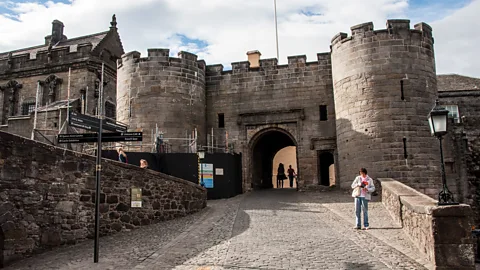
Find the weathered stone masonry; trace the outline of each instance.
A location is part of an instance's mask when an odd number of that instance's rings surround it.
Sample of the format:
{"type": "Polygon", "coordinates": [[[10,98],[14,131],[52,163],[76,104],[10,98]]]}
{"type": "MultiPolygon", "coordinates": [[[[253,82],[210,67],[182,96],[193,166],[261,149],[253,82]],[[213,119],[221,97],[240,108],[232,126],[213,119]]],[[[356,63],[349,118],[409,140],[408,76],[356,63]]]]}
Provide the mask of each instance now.
{"type": "MultiPolygon", "coordinates": [[[[161,130],[168,130],[168,138],[185,138],[185,131],[192,131],[196,128],[200,137],[198,142],[204,144],[206,132],[205,125],[205,61],[197,61],[197,56],[186,52],[179,53],[179,58],[169,57],[169,49],[148,49],[148,57],[142,59],[139,52],[131,52],[124,55],[118,62],[118,77],[119,83],[117,91],[117,103],[118,109],[117,120],[128,124],[131,130],[143,130],[145,135],[143,143],[148,144],[153,144],[149,135],[155,129],[157,124],[161,130]]],[[[180,146],[176,145],[173,151],[181,151],[180,146]]]]}
{"type": "MultiPolygon", "coordinates": [[[[161,128],[174,137],[186,127],[206,127],[207,133],[213,128],[219,137],[226,132],[236,151],[243,153],[244,190],[252,189],[259,180],[253,167],[254,146],[265,131],[278,131],[287,135],[297,147],[299,182],[302,187],[317,185],[319,181],[319,151],[326,151],[332,154],[335,160],[337,185],[348,187],[360,167],[367,167],[374,177],[391,177],[404,182],[426,194],[435,196],[439,186],[439,150],[434,138],[430,135],[426,118],[437,96],[432,30],[426,23],[415,24],[415,29],[410,29],[410,20],[387,20],[387,29],[374,31],[372,22],[352,27],[352,36],[341,33],[332,38],[331,53],[320,53],[315,61],[307,62],[306,56],[290,56],[287,65],[277,65],[277,59],[262,59],[258,63],[248,61],[232,63],[232,70],[225,71],[222,65],[208,65],[198,73],[200,82],[192,74],[197,71],[197,65],[204,66],[203,62],[184,52],[180,53],[180,60],[168,56],[168,50],[151,49],[147,59],[134,52],[124,55],[119,67],[118,111],[122,112],[122,122],[140,123],[144,130],[153,130],[157,121],[164,123],[161,128]],[[201,117],[193,119],[188,116],[191,106],[205,112],[206,120],[201,117]],[[187,90],[194,84],[198,92],[192,104],[188,99],[187,90]],[[129,118],[124,117],[129,104],[136,104],[129,118]],[[326,106],[327,116],[321,120],[321,106],[326,106]],[[219,126],[219,115],[223,116],[225,126],[219,126]],[[134,97],[137,101],[128,103],[126,96],[134,97]],[[408,149],[404,153],[404,140],[408,149]],[[185,65],[180,68],[177,62],[185,65]]],[[[200,143],[204,145],[205,133],[199,132],[200,143]]]]}
{"type": "MultiPolygon", "coordinates": [[[[64,244],[73,244],[85,239],[93,237],[94,229],[95,165],[95,157],[74,152],[21,138],[8,133],[0,132],[0,227],[5,237],[3,253],[5,262],[11,261],[47,248],[64,244]]],[[[206,190],[187,181],[152,171],[110,160],[103,160],[100,209],[101,215],[101,236],[186,215],[198,211],[206,206],[206,190]],[[142,188],[142,208],[130,208],[132,187],[142,188]]]]}
{"type": "Polygon", "coordinates": [[[258,180],[254,179],[252,165],[252,146],[254,138],[264,130],[279,128],[286,131],[296,140],[299,171],[302,175],[300,181],[305,185],[317,185],[317,150],[335,150],[335,136],[333,96],[332,91],[330,54],[326,53],[318,54],[316,61],[308,62],[306,56],[293,56],[288,58],[288,65],[277,65],[277,59],[261,59],[259,68],[249,68],[249,62],[232,63],[232,71],[223,71],[222,65],[207,66],[207,123],[209,129],[218,127],[217,119],[219,113],[223,113],[225,118],[225,126],[224,130],[228,130],[229,138],[235,142],[235,149],[243,154],[245,189],[251,189],[251,183],[258,180]],[[328,109],[328,120],[320,122],[319,105],[326,105],[328,109]]]}
{"type": "MultiPolygon", "coordinates": [[[[55,131],[59,130],[66,118],[66,111],[61,115],[57,106],[50,107],[46,116],[44,106],[67,100],[69,76],[68,72],[71,68],[70,85],[70,101],[76,100],[73,110],[81,111],[82,97],[85,104],[86,113],[94,115],[96,113],[100,87],[102,62],[105,64],[104,83],[104,102],[113,105],[113,115],[108,115],[115,119],[116,87],[116,61],[124,52],[117,30],[115,17],[113,17],[109,31],[81,37],[68,39],[63,35],[63,25],[60,21],[53,21],[52,35],[47,36],[44,44],[37,46],[0,54],[0,130],[17,134],[26,137],[31,137],[33,125],[33,114],[29,106],[35,106],[37,87],[37,83],[40,82],[40,86],[38,107],[40,108],[38,118],[43,121],[37,121],[37,130],[52,130],[52,132],[42,132],[46,138],[53,142],[56,135],[55,131]],[[51,39],[58,32],[62,33],[59,37],[51,39]],[[13,85],[17,85],[14,90],[13,85]]],[[[37,140],[43,140],[43,136],[37,136],[37,140]]]]}
{"type": "MultiPolygon", "coordinates": [[[[43,45],[0,54],[0,117],[8,122],[1,129],[30,138],[33,115],[8,116],[22,111],[34,96],[37,81],[47,82],[53,74],[59,81],[52,90],[58,99],[66,99],[67,69],[72,68],[72,98],[78,99],[88,86],[88,114],[94,113],[97,100],[94,93],[98,88],[100,63],[106,62],[106,100],[116,104],[117,119],[129,125],[129,131],[144,131],[144,146],[153,150],[151,135],[157,126],[168,138],[186,138],[196,128],[198,132],[198,145],[207,145],[207,136],[213,131],[218,146],[228,145],[243,156],[243,185],[245,191],[270,182],[272,169],[263,166],[271,161],[277,150],[287,146],[296,146],[300,187],[305,188],[327,183],[321,181],[322,175],[330,164],[321,159],[325,153],[335,164],[335,184],[347,188],[360,167],[366,167],[372,177],[391,177],[435,198],[441,181],[438,141],[430,135],[426,117],[438,96],[442,104],[458,105],[463,120],[455,124],[445,141],[445,159],[450,189],[460,201],[478,204],[478,147],[476,141],[480,128],[475,116],[479,114],[480,109],[474,101],[480,86],[479,79],[455,75],[436,75],[432,29],[425,23],[416,24],[411,30],[409,20],[388,20],[386,29],[375,30],[371,22],[353,26],[351,36],[341,32],[331,40],[331,52],[321,53],[309,62],[304,55],[288,57],[288,64],[279,66],[276,59],[261,59],[258,51],[247,52],[249,61],[232,63],[232,70],[224,70],[223,65],[207,65],[194,54],[181,51],[177,57],[171,57],[169,49],[149,49],[147,57],[143,57],[137,52],[124,54],[114,16],[109,31],[71,39],[63,37],[63,23],[54,20],[52,35],[47,37],[43,45]]],[[[58,130],[65,117],[57,111],[38,123],[40,129],[58,130]]],[[[51,84],[44,83],[42,87],[42,100],[50,98],[51,84]]],[[[171,151],[185,151],[187,147],[183,140],[177,143],[171,151]]],[[[146,150],[137,147],[128,151],[146,150]]]]}
{"type": "Polygon", "coordinates": [[[406,183],[427,195],[436,196],[439,185],[439,150],[434,138],[430,134],[426,118],[437,96],[436,78],[433,46],[432,29],[424,23],[416,24],[414,30],[410,29],[410,20],[387,20],[387,29],[374,30],[372,22],[351,27],[352,36],[348,38],[346,33],[340,33],[332,39],[332,69],[334,88],[340,180],[342,187],[349,187],[349,182],[361,167],[368,167],[369,173],[377,177],[389,177],[406,183]],[[404,138],[407,147],[406,156],[404,156],[404,138]]]}

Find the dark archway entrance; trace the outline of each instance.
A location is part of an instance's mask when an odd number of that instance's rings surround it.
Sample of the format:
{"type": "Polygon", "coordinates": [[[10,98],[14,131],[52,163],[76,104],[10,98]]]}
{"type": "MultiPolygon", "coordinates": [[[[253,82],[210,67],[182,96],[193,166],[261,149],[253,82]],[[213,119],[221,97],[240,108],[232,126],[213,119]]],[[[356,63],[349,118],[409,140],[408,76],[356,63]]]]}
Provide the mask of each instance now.
{"type": "Polygon", "coordinates": [[[273,161],[277,152],[282,149],[289,146],[296,146],[293,138],[284,131],[280,129],[273,129],[260,133],[258,136],[253,142],[251,164],[250,168],[252,169],[252,189],[258,189],[273,188],[272,179],[273,161]]]}
{"type": "Polygon", "coordinates": [[[331,180],[334,182],[334,158],[332,153],[330,152],[319,152],[318,155],[318,168],[319,184],[325,186],[329,186],[333,184],[331,180]]]}
{"type": "MultiPolygon", "coordinates": [[[[273,168],[272,175],[273,173],[272,181],[274,188],[281,188],[280,184],[277,180],[278,167],[279,163],[284,164],[285,172],[288,175],[289,166],[292,166],[292,169],[296,172],[298,171],[297,167],[297,155],[296,157],[297,150],[295,146],[288,146],[278,151],[275,155],[273,162],[273,168]]],[[[290,179],[285,179],[283,184],[283,188],[296,188],[296,181],[292,181],[292,187],[289,186],[290,179]]]]}

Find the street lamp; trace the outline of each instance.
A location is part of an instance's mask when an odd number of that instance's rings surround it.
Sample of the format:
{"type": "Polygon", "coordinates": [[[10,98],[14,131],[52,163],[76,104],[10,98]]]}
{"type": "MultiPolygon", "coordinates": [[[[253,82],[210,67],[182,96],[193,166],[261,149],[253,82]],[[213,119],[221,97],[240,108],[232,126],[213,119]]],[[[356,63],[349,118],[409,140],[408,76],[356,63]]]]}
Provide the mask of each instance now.
{"type": "Polygon", "coordinates": [[[203,178],[203,167],[201,162],[203,158],[204,160],[205,155],[205,151],[202,149],[200,149],[197,153],[199,161],[200,171],[201,179],[200,184],[203,188],[205,186],[203,178]]]}
{"type": "Polygon", "coordinates": [[[441,164],[442,182],[442,189],[438,196],[438,205],[455,205],[459,204],[454,200],[453,194],[449,190],[446,181],[443,152],[442,143],[442,136],[447,133],[447,119],[449,111],[439,105],[437,99],[436,105],[429,114],[428,118],[431,134],[436,136],[440,143],[441,164]]]}

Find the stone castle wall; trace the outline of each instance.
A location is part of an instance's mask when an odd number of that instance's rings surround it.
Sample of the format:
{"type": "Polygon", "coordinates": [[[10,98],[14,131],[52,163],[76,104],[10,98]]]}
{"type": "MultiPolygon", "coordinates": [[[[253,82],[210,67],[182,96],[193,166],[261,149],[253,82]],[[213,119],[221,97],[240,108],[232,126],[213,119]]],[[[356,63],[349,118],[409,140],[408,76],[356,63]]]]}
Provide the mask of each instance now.
{"type": "MultiPolygon", "coordinates": [[[[137,52],[131,52],[123,55],[118,65],[118,78],[119,84],[117,92],[117,120],[128,124],[129,128],[133,130],[143,130],[144,136],[143,144],[154,144],[150,134],[155,130],[157,123],[166,138],[186,138],[186,133],[191,134],[196,127],[200,142],[205,143],[205,116],[206,112],[205,101],[205,63],[197,60],[197,56],[186,52],[179,52],[179,58],[169,57],[169,49],[148,49],[148,57],[144,58],[137,52]]],[[[174,151],[184,150],[185,141],[175,143],[172,139],[174,151]]]]}
{"type": "Polygon", "coordinates": [[[14,72],[29,71],[34,68],[43,67],[50,65],[54,63],[77,61],[87,60],[90,55],[92,48],[92,44],[81,44],[75,48],[72,46],[53,49],[49,52],[46,50],[37,52],[33,55],[28,53],[19,55],[12,56],[10,59],[6,58],[0,59],[0,74],[16,71],[14,72]]]}
{"type": "MultiPolygon", "coordinates": [[[[410,29],[410,20],[387,20],[387,29],[374,30],[372,22],[351,27],[352,35],[341,33],[332,38],[331,53],[320,53],[315,61],[307,62],[306,56],[290,56],[287,65],[277,65],[277,59],[261,59],[259,67],[251,67],[248,61],[232,63],[232,70],[224,70],[222,65],[205,65],[204,61],[198,61],[195,55],[182,52],[179,59],[170,57],[168,49],[150,49],[148,57],[142,59],[137,51],[126,54],[118,64],[118,117],[123,122],[130,123],[132,130],[143,130],[145,143],[151,144],[150,135],[158,123],[159,130],[165,132],[165,137],[185,138],[187,130],[197,127],[200,145],[207,145],[204,137],[213,130],[216,146],[227,146],[226,138],[228,133],[228,143],[235,151],[243,153],[244,190],[251,188],[252,178],[252,150],[258,135],[270,129],[288,133],[297,145],[299,181],[301,185],[317,185],[319,181],[319,152],[327,151],[333,154],[336,173],[336,185],[349,186],[361,167],[366,167],[373,178],[388,177],[397,179],[430,196],[436,197],[440,182],[440,166],[438,141],[429,133],[427,117],[438,95],[433,44],[432,29],[426,23],[419,23],[410,29]],[[327,106],[327,120],[320,120],[320,106],[327,106]],[[224,127],[219,126],[219,115],[223,115],[224,127]]],[[[453,185],[452,192],[464,194],[468,187],[453,185]]],[[[460,110],[469,110],[468,114],[474,114],[479,110],[474,106],[467,105],[460,110]]],[[[459,155],[451,151],[452,160],[459,155]]],[[[172,151],[186,151],[178,148],[172,151]]]]}
{"type": "Polygon", "coordinates": [[[303,185],[314,185],[318,183],[317,166],[317,150],[326,149],[335,150],[335,114],[332,87],[330,53],[318,54],[316,61],[308,62],[306,56],[289,56],[287,65],[277,65],[277,59],[261,59],[259,68],[249,68],[249,62],[242,62],[232,63],[232,71],[223,71],[223,65],[207,66],[207,127],[228,131],[229,141],[235,144],[235,150],[243,153],[244,175],[245,188],[249,190],[252,179],[251,170],[248,166],[252,155],[251,148],[252,139],[256,132],[266,128],[280,128],[291,133],[297,142],[298,171],[301,175],[300,180],[303,185]],[[327,121],[320,121],[319,105],[327,105],[327,121]],[[225,128],[218,128],[218,114],[224,114],[225,128]]]}
{"type": "MultiPolygon", "coordinates": [[[[480,90],[456,91],[445,91],[439,92],[440,101],[440,105],[457,105],[460,118],[458,122],[451,120],[448,124],[448,132],[443,143],[444,151],[445,168],[447,175],[447,182],[451,191],[454,192],[455,198],[461,202],[470,204],[475,211],[480,214],[480,178],[478,160],[478,156],[480,152],[480,148],[478,144],[480,133],[480,120],[479,116],[480,110],[480,104],[476,101],[480,96],[480,90]]],[[[477,226],[480,224],[480,218],[476,218],[477,226]]]]}
{"type": "Polygon", "coordinates": [[[467,166],[467,182],[466,186],[467,192],[466,197],[464,202],[472,206],[472,208],[476,214],[474,217],[475,224],[477,228],[480,228],[480,130],[478,130],[478,126],[480,126],[480,117],[476,117],[475,119],[471,119],[467,125],[468,126],[473,127],[466,132],[467,146],[466,144],[467,150],[466,162],[467,166]]]}
{"type": "Polygon", "coordinates": [[[435,196],[440,182],[440,171],[439,148],[429,131],[427,116],[434,104],[437,94],[434,54],[433,47],[432,29],[427,24],[421,23],[416,25],[414,30],[410,29],[410,20],[387,20],[387,29],[374,31],[372,22],[351,27],[352,37],[344,33],[337,34],[332,40],[332,69],[334,88],[340,181],[343,187],[347,187],[360,168],[367,167],[370,175],[376,178],[392,178],[401,181],[426,194],[435,196]],[[404,154],[404,139],[406,139],[406,160],[404,154]]]}
{"type": "MultiPolygon", "coordinates": [[[[51,247],[67,244],[73,244],[88,238],[92,238],[94,233],[95,171],[95,157],[74,152],[21,138],[7,133],[0,132],[0,229],[5,237],[3,253],[5,262],[18,259],[51,247]]],[[[100,207],[101,217],[100,226],[101,236],[187,215],[206,207],[206,190],[187,181],[149,170],[109,160],[102,160],[102,169],[100,207]],[[130,208],[132,187],[142,188],[142,208],[130,208]]]]}

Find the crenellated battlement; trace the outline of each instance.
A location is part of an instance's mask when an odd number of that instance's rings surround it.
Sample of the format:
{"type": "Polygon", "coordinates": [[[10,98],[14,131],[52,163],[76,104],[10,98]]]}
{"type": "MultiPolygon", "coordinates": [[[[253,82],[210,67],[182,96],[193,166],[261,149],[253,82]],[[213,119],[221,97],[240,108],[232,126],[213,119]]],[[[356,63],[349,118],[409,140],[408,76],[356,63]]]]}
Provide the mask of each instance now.
{"type": "Polygon", "coordinates": [[[181,51],[178,53],[178,57],[170,57],[170,49],[160,48],[152,48],[147,50],[147,57],[141,57],[141,53],[137,51],[128,52],[122,55],[121,59],[117,60],[117,67],[121,68],[126,65],[138,63],[147,63],[156,64],[164,66],[180,67],[186,69],[193,66],[204,72],[205,72],[206,68],[205,60],[198,60],[198,56],[194,54],[185,51],[181,51]]]}
{"type": "Polygon", "coordinates": [[[386,28],[384,29],[375,30],[374,27],[373,22],[362,23],[351,27],[351,34],[349,37],[347,33],[340,32],[333,37],[331,41],[331,47],[338,47],[347,42],[354,40],[360,40],[366,38],[370,39],[373,38],[377,40],[387,40],[402,39],[409,40],[408,43],[416,44],[419,43],[430,49],[433,43],[432,28],[427,24],[422,22],[422,23],[415,24],[414,29],[410,29],[410,20],[402,19],[391,19],[386,21],[386,28]]]}
{"type": "Polygon", "coordinates": [[[259,59],[260,67],[250,67],[250,61],[231,62],[232,70],[224,70],[224,66],[222,64],[206,65],[206,73],[209,75],[220,75],[224,73],[230,73],[253,72],[267,70],[295,68],[307,66],[325,66],[328,68],[331,64],[331,57],[330,52],[318,53],[316,61],[307,62],[307,56],[305,55],[287,56],[288,64],[284,65],[278,65],[278,60],[275,58],[259,59]]]}
{"type": "Polygon", "coordinates": [[[7,55],[6,57],[0,58],[0,73],[11,72],[27,69],[44,67],[44,65],[75,61],[89,56],[92,49],[92,44],[89,43],[62,47],[49,50],[44,50],[32,51],[31,53],[27,53],[15,55],[7,55]]]}

